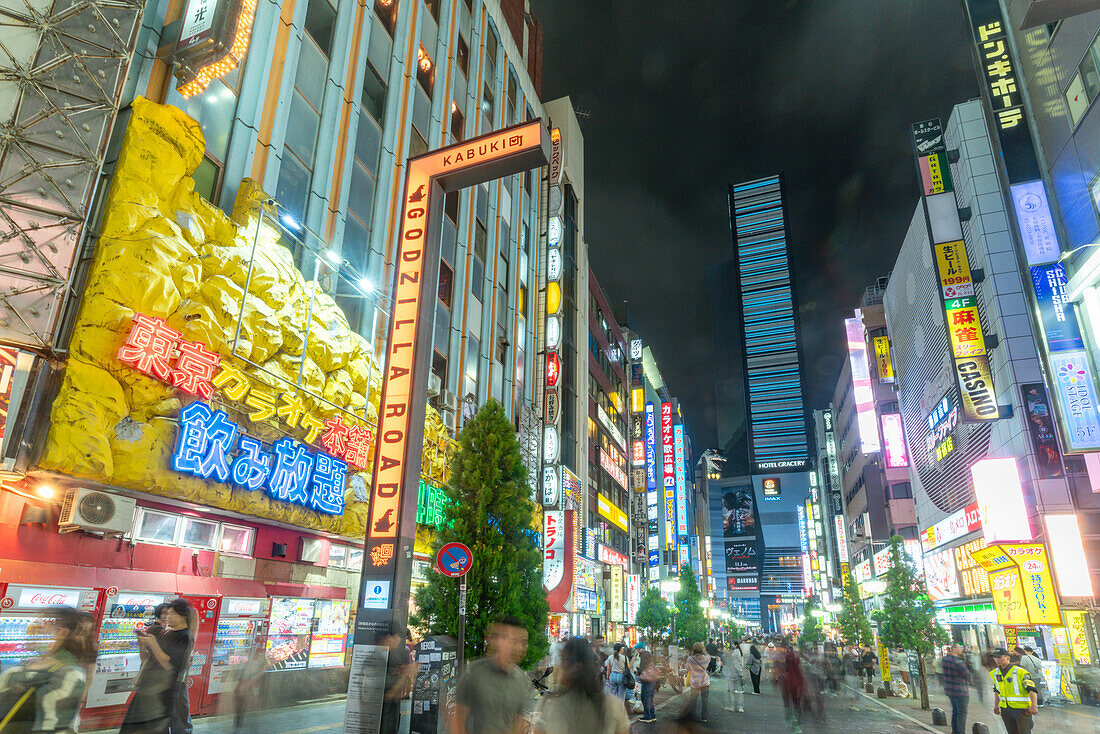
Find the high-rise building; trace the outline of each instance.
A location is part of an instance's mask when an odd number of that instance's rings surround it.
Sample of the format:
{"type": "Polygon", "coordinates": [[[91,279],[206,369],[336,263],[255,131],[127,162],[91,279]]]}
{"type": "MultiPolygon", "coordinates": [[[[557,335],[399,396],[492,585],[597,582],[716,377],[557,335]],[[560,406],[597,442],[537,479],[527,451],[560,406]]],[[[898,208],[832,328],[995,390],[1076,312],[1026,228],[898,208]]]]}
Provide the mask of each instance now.
{"type": "Polygon", "coordinates": [[[778,175],[730,186],[729,192],[730,215],[737,263],[737,282],[741,306],[744,377],[747,394],[749,459],[752,473],[805,470],[809,466],[810,448],[802,375],[799,326],[790,262],[791,254],[784,207],[782,178],[778,175]]]}

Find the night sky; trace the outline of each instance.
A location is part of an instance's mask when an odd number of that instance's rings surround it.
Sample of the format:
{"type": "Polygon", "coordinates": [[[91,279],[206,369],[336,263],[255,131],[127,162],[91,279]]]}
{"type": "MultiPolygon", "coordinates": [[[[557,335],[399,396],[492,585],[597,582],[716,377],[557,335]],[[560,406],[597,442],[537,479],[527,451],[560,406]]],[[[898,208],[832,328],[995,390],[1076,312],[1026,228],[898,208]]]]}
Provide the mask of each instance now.
{"type": "Polygon", "coordinates": [[[592,267],[612,303],[629,301],[632,321],[651,346],[670,389],[681,401],[685,422],[698,451],[716,444],[714,348],[707,276],[708,264],[733,257],[726,185],[781,172],[785,175],[810,410],[825,406],[831,398],[842,361],[843,313],[856,307],[864,288],[892,267],[918,199],[917,179],[907,137],[911,122],[938,116],[946,120],[952,106],[979,94],[960,0],[710,0],[706,1],[532,0],[532,12],[544,25],[543,99],[571,96],[585,139],[586,234],[592,267]]]}

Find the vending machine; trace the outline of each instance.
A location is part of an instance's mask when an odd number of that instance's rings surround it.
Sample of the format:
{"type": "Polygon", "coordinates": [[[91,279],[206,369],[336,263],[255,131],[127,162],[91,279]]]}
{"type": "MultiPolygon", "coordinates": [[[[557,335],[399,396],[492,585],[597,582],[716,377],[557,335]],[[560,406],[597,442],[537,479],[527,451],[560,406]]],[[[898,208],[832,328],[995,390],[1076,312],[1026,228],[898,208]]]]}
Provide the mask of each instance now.
{"type": "Polygon", "coordinates": [[[50,610],[60,607],[70,607],[99,616],[102,610],[103,591],[98,589],[7,584],[0,582],[0,672],[42,654],[47,650],[52,639],[50,610]]]}
{"type": "Polygon", "coordinates": [[[270,610],[270,601],[265,598],[248,598],[224,597],[222,602],[214,636],[207,690],[203,700],[204,709],[212,708],[219,694],[233,690],[239,671],[257,654],[263,654],[266,641],[267,621],[270,610]]]}
{"type": "Polygon", "coordinates": [[[266,645],[266,653],[270,671],[301,669],[307,668],[314,617],[315,599],[273,597],[271,601],[271,608],[268,635],[266,645]]]}
{"type": "Polygon", "coordinates": [[[219,610],[222,600],[221,596],[204,596],[184,595],[183,598],[197,611],[198,621],[195,641],[187,677],[187,683],[191,713],[195,715],[203,712],[203,694],[206,689],[210,671],[210,664],[219,610]]]}
{"type": "Polygon", "coordinates": [[[147,626],[154,620],[154,610],[157,605],[168,600],[169,596],[157,592],[121,591],[107,597],[103,620],[100,626],[98,656],[89,682],[85,708],[90,709],[125,705],[133,689],[133,685],[141,666],[141,662],[135,628],[147,626]]]}
{"type": "Polygon", "coordinates": [[[321,599],[316,601],[314,627],[309,652],[308,665],[310,669],[337,667],[343,666],[348,633],[351,604],[349,600],[321,599]]]}

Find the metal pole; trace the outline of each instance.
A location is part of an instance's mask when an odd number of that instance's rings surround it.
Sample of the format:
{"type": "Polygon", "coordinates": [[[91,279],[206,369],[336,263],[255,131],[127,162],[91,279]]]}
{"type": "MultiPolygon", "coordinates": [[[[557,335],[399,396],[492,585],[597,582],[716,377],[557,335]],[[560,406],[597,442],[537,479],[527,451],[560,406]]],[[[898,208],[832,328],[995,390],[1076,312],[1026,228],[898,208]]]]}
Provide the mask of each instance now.
{"type": "Polygon", "coordinates": [[[464,574],[459,580],[458,633],[458,655],[457,660],[458,672],[461,674],[464,668],[465,626],[466,602],[466,579],[464,574]]]}

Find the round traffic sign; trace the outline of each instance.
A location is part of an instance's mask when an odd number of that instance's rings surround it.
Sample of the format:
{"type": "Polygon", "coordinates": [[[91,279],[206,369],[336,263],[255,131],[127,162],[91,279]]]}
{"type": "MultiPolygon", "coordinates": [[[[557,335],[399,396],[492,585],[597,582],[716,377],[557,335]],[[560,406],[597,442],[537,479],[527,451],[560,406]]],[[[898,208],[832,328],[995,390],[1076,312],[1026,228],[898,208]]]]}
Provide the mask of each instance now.
{"type": "Polygon", "coordinates": [[[452,541],[441,548],[436,558],[436,569],[445,576],[453,578],[463,576],[472,567],[472,551],[464,544],[452,541]]]}

